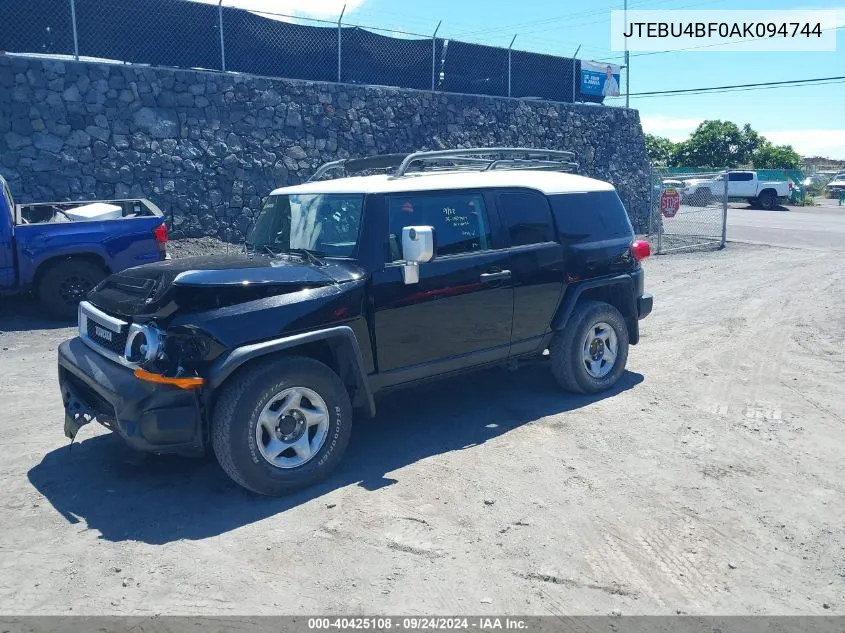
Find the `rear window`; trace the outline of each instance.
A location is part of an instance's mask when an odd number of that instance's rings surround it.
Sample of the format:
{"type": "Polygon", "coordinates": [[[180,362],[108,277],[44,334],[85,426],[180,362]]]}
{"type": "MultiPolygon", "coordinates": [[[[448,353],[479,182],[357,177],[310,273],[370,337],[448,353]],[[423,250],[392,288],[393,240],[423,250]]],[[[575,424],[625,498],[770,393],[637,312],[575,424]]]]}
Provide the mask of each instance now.
{"type": "Polygon", "coordinates": [[[529,192],[507,192],[499,194],[498,200],[501,216],[509,233],[512,246],[517,246],[548,242],[555,239],[551,215],[546,197],[540,193],[528,191],[529,192]]]}
{"type": "Polygon", "coordinates": [[[607,238],[633,236],[633,230],[623,204],[615,191],[563,194],[549,197],[553,214],[561,236],[576,240],[592,237],[600,239],[607,238]]]}

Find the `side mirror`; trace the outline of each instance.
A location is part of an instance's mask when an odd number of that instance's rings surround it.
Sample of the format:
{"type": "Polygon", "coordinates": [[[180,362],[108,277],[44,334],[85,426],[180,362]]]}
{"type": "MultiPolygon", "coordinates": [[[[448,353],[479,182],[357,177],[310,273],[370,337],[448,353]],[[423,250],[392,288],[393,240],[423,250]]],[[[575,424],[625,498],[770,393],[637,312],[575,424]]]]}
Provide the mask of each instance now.
{"type": "Polygon", "coordinates": [[[406,285],[418,283],[419,279],[419,264],[433,261],[435,253],[435,235],[433,226],[410,226],[402,228],[402,250],[404,259],[403,272],[403,278],[406,285]]]}

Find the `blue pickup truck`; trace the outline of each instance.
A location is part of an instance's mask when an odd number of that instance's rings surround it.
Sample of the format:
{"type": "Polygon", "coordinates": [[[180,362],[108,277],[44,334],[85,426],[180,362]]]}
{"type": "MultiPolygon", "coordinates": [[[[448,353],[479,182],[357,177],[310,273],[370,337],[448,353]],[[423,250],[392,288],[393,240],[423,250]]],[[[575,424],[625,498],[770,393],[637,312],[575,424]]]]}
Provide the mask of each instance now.
{"type": "Polygon", "coordinates": [[[146,199],[87,202],[40,203],[15,205],[7,182],[0,175],[0,296],[32,292],[53,316],[64,319],[75,319],[78,304],[92,288],[108,275],[133,266],[166,259],[167,228],[161,210],[146,199]]]}

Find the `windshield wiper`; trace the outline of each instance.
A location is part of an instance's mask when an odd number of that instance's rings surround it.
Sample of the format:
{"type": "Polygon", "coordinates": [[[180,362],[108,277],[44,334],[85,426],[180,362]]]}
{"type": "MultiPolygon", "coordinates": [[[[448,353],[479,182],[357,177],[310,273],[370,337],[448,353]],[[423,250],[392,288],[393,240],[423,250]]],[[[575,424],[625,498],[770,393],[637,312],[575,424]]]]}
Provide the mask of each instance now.
{"type": "Polygon", "coordinates": [[[273,257],[277,257],[285,253],[281,250],[276,250],[269,244],[264,243],[260,245],[269,255],[273,257]]]}
{"type": "Polygon", "coordinates": [[[257,244],[245,241],[244,245],[248,254],[251,249],[253,252],[257,252],[259,248],[272,257],[276,257],[285,253],[281,248],[275,249],[271,245],[267,243],[263,243],[257,244]]]}
{"type": "Polygon", "coordinates": [[[315,265],[323,265],[325,262],[320,258],[326,255],[323,252],[310,249],[300,248],[286,248],[280,245],[266,243],[256,244],[245,242],[246,248],[258,249],[262,249],[272,257],[292,256],[308,262],[315,265]]]}
{"type": "Polygon", "coordinates": [[[320,258],[326,255],[323,252],[310,249],[300,248],[288,248],[287,252],[300,255],[307,259],[311,263],[317,265],[323,265],[325,262],[320,258]]]}

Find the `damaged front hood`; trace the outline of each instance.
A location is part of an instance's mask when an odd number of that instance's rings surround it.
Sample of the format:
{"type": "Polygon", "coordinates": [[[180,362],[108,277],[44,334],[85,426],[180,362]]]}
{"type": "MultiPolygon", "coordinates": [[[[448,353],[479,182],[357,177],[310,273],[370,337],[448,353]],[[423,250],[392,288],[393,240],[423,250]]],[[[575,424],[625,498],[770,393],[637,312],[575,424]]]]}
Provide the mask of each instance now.
{"type": "Polygon", "coordinates": [[[356,280],[364,276],[364,272],[352,263],[329,261],[321,265],[300,261],[299,256],[227,255],[214,255],[162,261],[128,269],[109,277],[90,292],[88,300],[106,312],[126,317],[153,316],[166,317],[177,310],[190,311],[205,310],[281,294],[356,280]]]}

